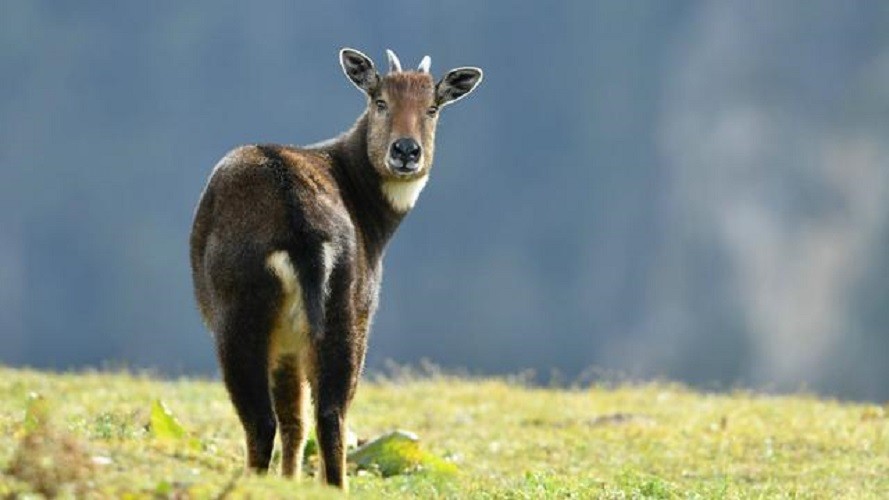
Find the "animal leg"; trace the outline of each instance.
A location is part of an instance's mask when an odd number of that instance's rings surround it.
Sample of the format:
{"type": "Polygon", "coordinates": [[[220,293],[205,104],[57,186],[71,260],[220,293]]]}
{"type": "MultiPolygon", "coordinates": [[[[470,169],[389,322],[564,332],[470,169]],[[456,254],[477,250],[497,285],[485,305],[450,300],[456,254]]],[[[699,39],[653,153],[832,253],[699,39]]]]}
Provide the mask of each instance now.
{"type": "MultiPolygon", "coordinates": [[[[268,469],[273,447],[276,425],[269,390],[267,360],[267,347],[265,342],[240,342],[235,345],[220,345],[220,356],[224,381],[232,402],[246,433],[247,461],[247,469],[264,474],[268,469]]],[[[251,338],[229,330],[224,337],[231,339],[247,340],[251,338]]]]}
{"type": "Polygon", "coordinates": [[[328,484],[346,489],[346,451],[345,446],[346,414],[357,383],[360,366],[351,309],[347,300],[350,282],[348,272],[340,271],[332,276],[330,304],[335,307],[328,309],[327,332],[323,339],[316,341],[316,375],[315,380],[317,437],[324,465],[324,478],[328,484]]]}
{"type": "Polygon", "coordinates": [[[282,454],[281,474],[286,477],[300,477],[302,468],[303,456],[309,428],[309,421],[306,414],[309,406],[309,387],[307,381],[301,372],[306,368],[298,365],[297,355],[286,355],[279,359],[272,373],[274,407],[280,431],[280,439],[282,454]]]}
{"type": "Polygon", "coordinates": [[[346,489],[346,465],[345,420],[349,402],[350,380],[353,375],[350,363],[345,359],[335,363],[325,363],[325,367],[321,368],[316,386],[317,401],[316,408],[316,432],[324,467],[324,479],[328,484],[346,489]]]}

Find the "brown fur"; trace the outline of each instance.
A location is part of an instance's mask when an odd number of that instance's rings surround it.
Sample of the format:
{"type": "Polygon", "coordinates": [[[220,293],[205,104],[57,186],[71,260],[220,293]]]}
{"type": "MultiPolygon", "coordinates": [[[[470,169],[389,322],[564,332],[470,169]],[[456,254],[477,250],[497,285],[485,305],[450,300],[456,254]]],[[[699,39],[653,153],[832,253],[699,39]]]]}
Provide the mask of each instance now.
{"type": "Polygon", "coordinates": [[[379,78],[366,56],[342,52],[345,73],[368,94],[368,107],[349,132],[326,144],[304,148],[275,145],[253,145],[237,148],[224,157],[214,170],[196,210],[191,237],[192,278],[201,315],[214,335],[225,384],[245,430],[248,468],[263,473],[268,467],[276,431],[280,430],[283,475],[299,475],[308,427],[309,391],[313,396],[318,439],[323,463],[323,476],[328,483],[345,488],[345,420],[365,359],[366,343],[379,295],[382,257],[387,243],[405,215],[382,193],[385,182],[406,182],[428,175],[432,162],[437,114],[429,111],[442,103],[440,96],[465,95],[481,78],[480,72],[468,90],[436,87],[428,73],[396,73],[379,78]],[[419,170],[407,176],[395,173],[386,165],[386,154],[395,139],[413,137],[423,148],[419,170]],[[386,102],[386,110],[377,109],[380,99],[386,102]]]}
{"type": "Polygon", "coordinates": [[[424,147],[423,159],[420,170],[412,177],[420,177],[428,174],[433,161],[435,129],[438,115],[428,116],[426,110],[434,105],[434,82],[429,74],[411,72],[389,74],[379,90],[369,96],[369,117],[368,154],[373,164],[383,176],[390,175],[384,160],[390,145],[394,140],[403,137],[412,137],[424,147]],[[379,98],[390,104],[388,113],[380,113],[375,110],[374,103],[379,98]]]}

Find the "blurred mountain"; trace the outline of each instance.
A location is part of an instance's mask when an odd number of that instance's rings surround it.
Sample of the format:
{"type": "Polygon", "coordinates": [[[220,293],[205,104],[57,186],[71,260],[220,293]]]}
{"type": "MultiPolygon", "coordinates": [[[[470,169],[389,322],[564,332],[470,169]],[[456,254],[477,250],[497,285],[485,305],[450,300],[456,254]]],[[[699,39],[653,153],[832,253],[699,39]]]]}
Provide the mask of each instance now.
{"type": "Polygon", "coordinates": [[[810,389],[847,398],[889,399],[889,270],[889,10],[879,2],[584,2],[521,4],[502,2],[373,3],[191,2],[113,3],[7,0],[0,13],[0,363],[60,368],[116,364],[156,368],[166,373],[215,373],[212,346],[193,305],[186,247],[193,209],[213,164],[230,148],[248,142],[312,143],[346,130],[364,106],[362,98],[342,75],[335,57],[342,46],[358,47],[382,63],[384,49],[392,47],[407,65],[430,53],[435,74],[463,64],[483,67],[487,78],[476,93],[443,113],[432,180],[388,251],[381,307],[371,340],[369,368],[388,358],[407,363],[423,358],[480,373],[514,372],[534,367],[545,379],[554,368],[572,380],[589,367],[640,377],[664,376],[718,388],[740,384],[777,390],[810,389]]]}

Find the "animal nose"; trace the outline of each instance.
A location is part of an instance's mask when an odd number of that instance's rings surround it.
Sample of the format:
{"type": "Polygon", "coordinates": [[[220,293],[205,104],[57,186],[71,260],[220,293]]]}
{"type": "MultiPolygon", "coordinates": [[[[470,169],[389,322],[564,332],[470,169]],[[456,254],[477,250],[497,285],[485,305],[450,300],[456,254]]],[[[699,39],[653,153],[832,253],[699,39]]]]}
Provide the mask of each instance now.
{"type": "Polygon", "coordinates": [[[421,147],[417,141],[411,138],[400,138],[392,143],[391,148],[391,155],[392,157],[401,161],[405,167],[412,169],[416,169],[416,164],[421,156],[421,147]],[[415,164],[410,167],[407,166],[413,164],[415,164]]]}

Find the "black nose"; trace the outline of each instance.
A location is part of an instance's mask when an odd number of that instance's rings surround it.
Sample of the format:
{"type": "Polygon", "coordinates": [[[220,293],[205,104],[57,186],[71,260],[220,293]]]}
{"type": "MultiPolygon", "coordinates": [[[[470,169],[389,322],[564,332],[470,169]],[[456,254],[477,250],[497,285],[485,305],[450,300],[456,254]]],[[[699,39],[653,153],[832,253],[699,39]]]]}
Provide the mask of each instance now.
{"type": "Polygon", "coordinates": [[[392,143],[391,148],[391,157],[402,162],[405,168],[411,168],[407,165],[417,163],[421,154],[421,147],[416,140],[409,138],[400,138],[392,143]]]}

